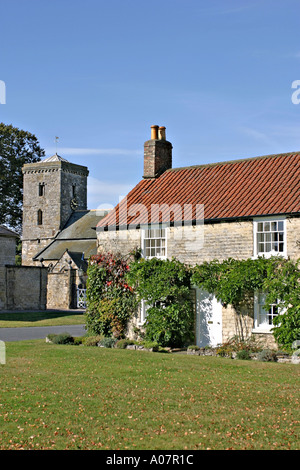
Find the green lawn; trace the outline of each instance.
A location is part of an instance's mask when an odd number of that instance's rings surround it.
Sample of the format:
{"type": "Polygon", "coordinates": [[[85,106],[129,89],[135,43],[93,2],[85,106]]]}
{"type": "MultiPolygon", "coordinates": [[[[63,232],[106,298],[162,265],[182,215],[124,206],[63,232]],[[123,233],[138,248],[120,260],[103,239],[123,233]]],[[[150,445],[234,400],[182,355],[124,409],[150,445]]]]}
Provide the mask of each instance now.
{"type": "Polygon", "coordinates": [[[272,450],[299,449],[299,366],[291,364],[266,363],[253,361],[241,361],[222,358],[169,354],[79,346],[54,345],[39,340],[6,343],[6,364],[0,366],[0,449],[110,449],[188,450],[207,449],[267,449],[272,450]]]}
{"type": "Polygon", "coordinates": [[[73,312],[50,311],[46,311],[34,312],[10,312],[6,313],[0,312],[0,328],[9,327],[19,327],[42,326],[54,326],[63,325],[84,324],[85,320],[84,316],[81,312],[71,311],[73,312]]]}

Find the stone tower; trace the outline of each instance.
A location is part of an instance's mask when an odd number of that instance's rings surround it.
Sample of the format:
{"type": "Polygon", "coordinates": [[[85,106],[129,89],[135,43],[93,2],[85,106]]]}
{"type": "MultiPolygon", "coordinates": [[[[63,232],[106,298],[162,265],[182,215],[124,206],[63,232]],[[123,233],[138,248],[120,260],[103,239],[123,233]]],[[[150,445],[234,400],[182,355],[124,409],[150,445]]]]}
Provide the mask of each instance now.
{"type": "Polygon", "coordinates": [[[71,163],[56,154],[39,162],[27,164],[23,165],[23,221],[22,244],[22,265],[37,265],[32,258],[50,243],[64,226],[74,210],[87,210],[87,181],[88,171],[87,167],[71,163]]]}

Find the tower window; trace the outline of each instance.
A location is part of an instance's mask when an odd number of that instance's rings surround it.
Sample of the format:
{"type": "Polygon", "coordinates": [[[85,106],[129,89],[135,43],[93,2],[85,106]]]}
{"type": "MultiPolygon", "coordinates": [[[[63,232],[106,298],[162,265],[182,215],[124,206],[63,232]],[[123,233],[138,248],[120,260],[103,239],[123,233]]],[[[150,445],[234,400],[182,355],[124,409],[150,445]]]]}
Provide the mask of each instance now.
{"type": "Polygon", "coordinates": [[[40,183],[39,186],[39,196],[44,196],[45,194],[45,183],[40,183]]]}
{"type": "Polygon", "coordinates": [[[76,186],[74,183],[72,186],[72,197],[74,198],[76,195],[76,186]]]}
{"type": "Polygon", "coordinates": [[[41,209],[39,209],[37,213],[37,225],[42,225],[43,221],[43,214],[41,209]]]}

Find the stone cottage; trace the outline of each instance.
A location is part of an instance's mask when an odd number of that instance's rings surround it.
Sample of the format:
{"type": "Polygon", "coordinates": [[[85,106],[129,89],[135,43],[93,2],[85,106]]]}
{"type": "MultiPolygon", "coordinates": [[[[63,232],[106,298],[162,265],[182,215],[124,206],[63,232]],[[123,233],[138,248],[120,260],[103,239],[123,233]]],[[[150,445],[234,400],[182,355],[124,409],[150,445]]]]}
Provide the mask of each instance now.
{"type": "MultiPolygon", "coordinates": [[[[276,254],[296,260],[300,257],[300,153],[288,153],[172,169],[172,144],[166,140],[166,131],[165,127],[151,126],[151,139],[144,143],[144,174],[142,179],[114,209],[100,221],[97,227],[98,252],[120,252],[125,254],[139,247],[144,257],[174,258],[191,265],[216,259],[223,260],[228,258],[245,259],[276,254]]],[[[195,342],[200,346],[220,344],[237,334],[237,315],[232,307],[225,308],[211,295],[197,288],[193,290],[195,307],[195,342]]],[[[273,316],[278,313],[275,305],[265,312],[260,294],[255,292],[252,306],[245,317],[247,334],[255,334],[271,345],[274,340],[271,330],[273,316]]],[[[143,326],[146,312],[142,305],[136,323],[143,326]]]]}

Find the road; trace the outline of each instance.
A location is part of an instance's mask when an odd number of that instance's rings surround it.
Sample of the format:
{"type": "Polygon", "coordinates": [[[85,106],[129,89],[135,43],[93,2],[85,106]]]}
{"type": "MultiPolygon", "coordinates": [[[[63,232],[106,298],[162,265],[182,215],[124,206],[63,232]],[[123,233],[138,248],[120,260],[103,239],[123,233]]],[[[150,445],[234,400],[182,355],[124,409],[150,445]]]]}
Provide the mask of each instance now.
{"type": "Polygon", "coordinates": [[[82,336],[86,334],[86,329],[85,331],[84,325],[67,325],[63,326],[41,327],[31,327],[9,328],[0,328],[0,340],[7,342],[27,340],[36,339],[44,339],[48,334],[52,333],[57,334],[67,332],[73,336],[82,336]]]}

